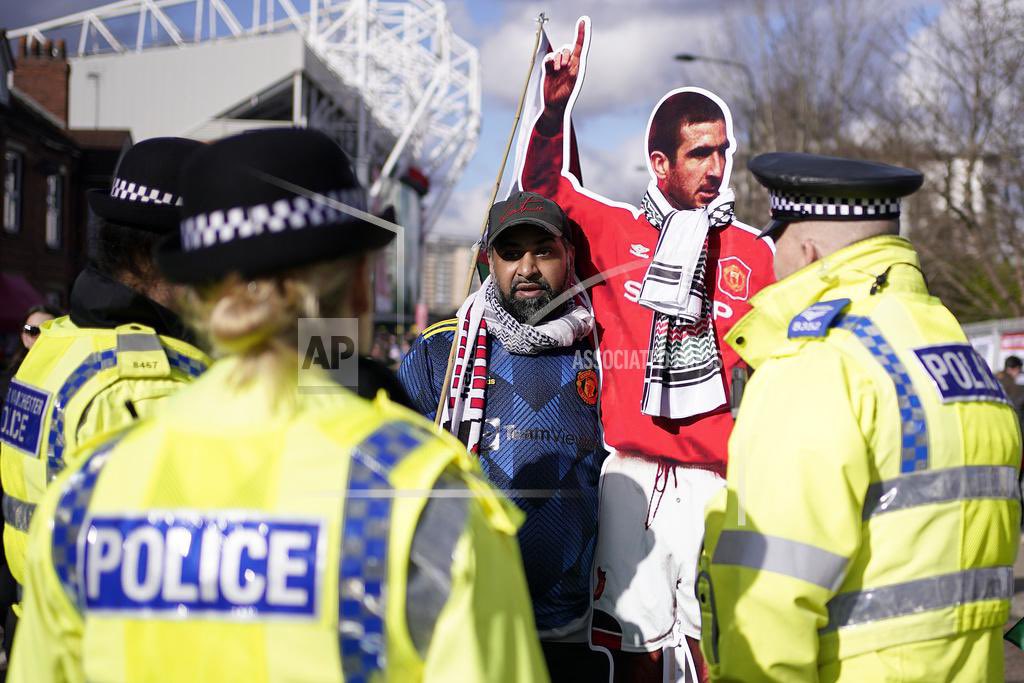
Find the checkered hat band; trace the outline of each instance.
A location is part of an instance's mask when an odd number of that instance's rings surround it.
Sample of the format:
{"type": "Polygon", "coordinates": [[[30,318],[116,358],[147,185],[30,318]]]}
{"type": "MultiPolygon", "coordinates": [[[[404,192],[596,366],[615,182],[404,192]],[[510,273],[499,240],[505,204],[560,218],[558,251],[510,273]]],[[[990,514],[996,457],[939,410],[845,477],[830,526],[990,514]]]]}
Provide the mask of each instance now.
{"type": "Polygon", "coordinates": [[[115,178],[110,193],[112,197],[124,200],[146,204],[175,205],[180,206],[182,202],[181,198],[164,191],[119,178],[115,178]]]}
{"type": "Polygon", "coordinates": [[[274,233],[282,232],[287,228],[298,229],[325,224],[343,223],[358,220],[334,206],[333,202],[362,211],[366,211],[366,196],[363,188],[352,188],[324,193],[322,196],[334,202],[320,201],[302,196],[297,196],[251,207],[238,207],[190,217],[181,223],[181,238],[183,251],[192,251],[259,235],[265,232],[274,233]]]}
{"type": "Polygon", "coordinates": [[[783,219],[805,217],[866,218],[885,219],[898,217],[900,213],[900,200],[896,198],[843,198],[792,194],[772,192],[770,196],[772,219],[783,219]]]}

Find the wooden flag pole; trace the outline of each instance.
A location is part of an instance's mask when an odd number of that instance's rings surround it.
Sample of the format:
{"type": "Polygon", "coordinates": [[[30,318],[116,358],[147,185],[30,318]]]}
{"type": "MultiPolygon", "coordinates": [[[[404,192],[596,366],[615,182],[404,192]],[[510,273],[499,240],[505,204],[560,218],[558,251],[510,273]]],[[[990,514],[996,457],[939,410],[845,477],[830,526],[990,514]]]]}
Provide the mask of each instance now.
{"type": "MultiPolygon", "coordinates": [[[[537,27],[527,76],[519,99],[511,132],[507,142],[489,202],[485,211],[479,238],[474,246],[464,289],[467,297],[471,291],[482,241],[486,230],[490,208],[494,203],[498,193],[512,145],[517,131],[534,67],[544,25],[548,19],[542,11],[537,18],[537,27]]],[[[445,377],[442,384],[434,424],[440,425],[442,417],[442,409],[447,398],[453,373],[460,330],[456,329],[449,356],[445,377]]]]}

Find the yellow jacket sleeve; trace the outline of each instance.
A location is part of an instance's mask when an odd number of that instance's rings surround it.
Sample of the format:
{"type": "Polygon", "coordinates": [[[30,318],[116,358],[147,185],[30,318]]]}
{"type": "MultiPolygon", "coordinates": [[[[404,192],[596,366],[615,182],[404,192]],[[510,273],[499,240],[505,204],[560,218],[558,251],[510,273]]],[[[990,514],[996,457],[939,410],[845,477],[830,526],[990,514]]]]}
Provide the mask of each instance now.
{"type": "Polygon", "coordinates": [[[425,661],[424,681],[476,681],[482,683],[544,683],[549,680],[534,622],[530,597],[526,582],[516,535],[517,526],[504,507],[511,504],[492,494],[478,489],[467,519],[467,530],[457,546],[452,571],[452,591],[449,599],[439,616],[425,661]]]}
{"type": "Polygon", "coordinates": [[[9,683],[79,683],[85,680],[81,657],[82,621],[80,615],[68,598],[55,572],[52,557],[51,521],[69,469],[51,485],[35,514],[30,529],[21,618],[17,627],[8,677],[9,683]]]}
{"type": "Polygon", "coordinates": [[[729,448],[728,487],[708,505],[706,538],[697,589],[703,612],[702,645],[714,681],[817,681],[818,630],[828,623],[826,604],[843,580],[849,561],[860,544],[862,503],[870,475],[863,426],[873,413],[872,392],[863,376],[852,373],[838,350],[813,342],[796,357],[772,359],[756,371],[747,390],[729,448]]]}

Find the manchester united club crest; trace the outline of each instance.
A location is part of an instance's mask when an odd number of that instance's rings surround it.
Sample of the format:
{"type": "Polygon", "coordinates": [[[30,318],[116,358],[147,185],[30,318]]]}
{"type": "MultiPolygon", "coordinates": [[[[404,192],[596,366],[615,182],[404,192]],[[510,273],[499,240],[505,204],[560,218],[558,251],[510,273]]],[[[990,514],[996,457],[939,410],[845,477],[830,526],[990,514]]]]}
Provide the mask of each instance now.
{"type": "Polygon", "coordinates": [[[588,405],[595,405],[597,400],[598,388],[598,378],[594,369],[586,369],[581,371],[577,374],[576,381],[576,387],[579,397],[588,405]]]}
{"type": "Polygon", "coordinates": [[[724,294],[735,301],[746,301],[749,297],[749,280],[752,272],[751,268],[738,257],[731,256],[720,259],[718,263],[718,289],[724,294]]]}

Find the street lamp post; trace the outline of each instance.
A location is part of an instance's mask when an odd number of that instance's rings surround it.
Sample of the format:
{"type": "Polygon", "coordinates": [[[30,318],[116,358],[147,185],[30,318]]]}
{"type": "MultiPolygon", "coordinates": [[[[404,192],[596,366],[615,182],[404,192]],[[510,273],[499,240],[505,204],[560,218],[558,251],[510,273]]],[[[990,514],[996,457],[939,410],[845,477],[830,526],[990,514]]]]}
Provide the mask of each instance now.
{"type": "Polygon", "coordinates": [[[87,73],[87,79],[93,81],[94,85],[94,128],[100,128],[100,82],[101,74],[97,72],[92,71],[87,73]]]}
{"type": "Polygon", "coordinates": [[[753,73],[747,64],[739,61],[724,58],[712,57],[687,53],[676,54],[674,59],[683,62],[694,62],[699,61],[717,64],[741,70],[746,79],[753,106],[754,119],[751,123],[749,131],[751,155],[756,147],[756,125],[760,114],[756,92],[756,84],[753,73]]]}

